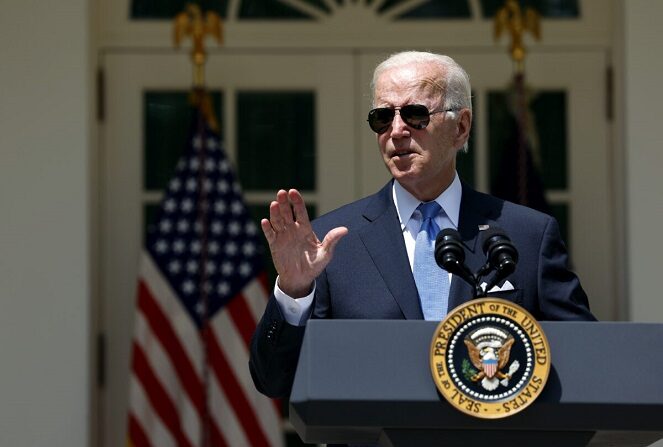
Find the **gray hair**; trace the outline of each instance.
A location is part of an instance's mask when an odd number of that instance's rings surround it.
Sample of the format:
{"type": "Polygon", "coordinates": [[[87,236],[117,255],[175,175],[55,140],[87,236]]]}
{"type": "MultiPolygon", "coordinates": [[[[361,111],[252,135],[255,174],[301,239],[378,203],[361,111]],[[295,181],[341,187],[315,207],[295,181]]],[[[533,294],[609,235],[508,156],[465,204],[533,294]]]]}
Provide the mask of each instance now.
{"type": "MultiPolygon", "coordinates": [[[[414,64],[429,64],[437,66],[442,77],[438,82],[442,88],[440,92],[445,109],[469,109],[472,113],[471,88],[469,77],[466,71],[454,60],[449,56],[437,54],[429,52],[411,51],[406,51],[393,54],[377,66],[374,71],[373,78],[371,82],[372,101],[374,101],[375,88],[377,80],[382,73],[387,70],[398,67],[402,67],[414,64]]],[[[463,150],[467,151],[467,141],[463,147],[463,150]]]]}

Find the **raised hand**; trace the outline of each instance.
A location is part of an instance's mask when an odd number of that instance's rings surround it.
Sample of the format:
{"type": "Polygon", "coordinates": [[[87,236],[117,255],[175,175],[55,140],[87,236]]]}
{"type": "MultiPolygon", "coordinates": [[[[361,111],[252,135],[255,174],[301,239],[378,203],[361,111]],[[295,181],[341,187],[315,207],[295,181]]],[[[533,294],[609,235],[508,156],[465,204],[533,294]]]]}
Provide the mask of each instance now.
{"type": "Polygon", "coordinates": [[[311,292],[314,279],[318,276],[331,260],[334,248],[340,239],[347,234],[348,230],[344,227],[337,227],[328,232],[321,243],[312,229],[302,196],[296,189],[290,189],[289,191],[279,190],[275,200],[270,203],[269,211],[270,215],[269,219],[261,219],[261,226],[269,245],[274,265],[279,275],[279,286],[282,291],[293,298],[297,298],[305,296],[311,292]]]}

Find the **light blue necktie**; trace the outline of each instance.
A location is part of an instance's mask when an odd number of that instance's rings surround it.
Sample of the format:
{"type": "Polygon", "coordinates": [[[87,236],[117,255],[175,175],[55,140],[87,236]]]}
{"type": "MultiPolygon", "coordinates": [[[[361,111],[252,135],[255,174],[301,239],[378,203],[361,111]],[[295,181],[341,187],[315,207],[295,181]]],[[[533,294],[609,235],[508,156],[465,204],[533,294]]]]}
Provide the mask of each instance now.
{"type": "Polygon", "coordinates": [[[438,321],[443,319],[447,312],[449,289],[449,283],[448,272],[439,267],[434,258],[434,249],[435,239],[440,229],[434,219],[442,209],[438,202],[434,202],[421,203],[417,209],[422,213],[423,219],[415,244],[413,271],[414,278],[419,293],[424,319],[438,321]]]}

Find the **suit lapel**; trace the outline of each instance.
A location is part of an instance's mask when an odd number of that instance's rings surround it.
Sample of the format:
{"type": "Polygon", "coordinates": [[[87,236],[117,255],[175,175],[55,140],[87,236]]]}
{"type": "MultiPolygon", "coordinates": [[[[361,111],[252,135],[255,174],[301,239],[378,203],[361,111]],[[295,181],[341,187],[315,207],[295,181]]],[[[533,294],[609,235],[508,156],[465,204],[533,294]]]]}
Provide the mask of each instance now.
{"type": "Polygon", "coordinates": [[[391,181],[380,191],[368,205],[364,211],[364,216],[370,223],[361,230],[359,235],[387,286],[400,308],[406,319],[423,319],[423,316],[416,287],[409,263],[397,212],[391,196],[392,186],[391,181]]]}
{"type": "MultiPolygon", "coordinates": [[[[392,183],[390,182],[374,196],[364,211],[364,216],[370,223],[360,231],[360,237],[382,277],[406,319],[423,319],[418,293],[410,267],[396,209],[392,199],[392,183]]],[[[466,249],[466,264],[472,272],[476,272],[485,262],[485,257],[479,244],[479,226],[494,222],[500,211],[491,201],[485,199],[484,195],[463,184],[458,230],[466,249]]],[[[451,283],[449,298],[449,310],[473,298],[474,294],[471,286],[458,277],[454,277],[451,283]]]]}
{"type": "MultiPolygon", "coordinates": [[[[483,225],[494,219],[495,214],[499,211],[495,209],[489,201],[484,200],[484,196],[463,183],[458,229],[466,249],[466,264],[470,270],[474,273],[485,263],[485,257],[478,241],[480,232],[479,225],[483,225]]],[[[458,277],[454,276],[451,285],[449,299],[449,311],[461,304],[470,300],[475,296],[471,286],[458,277]]]]}

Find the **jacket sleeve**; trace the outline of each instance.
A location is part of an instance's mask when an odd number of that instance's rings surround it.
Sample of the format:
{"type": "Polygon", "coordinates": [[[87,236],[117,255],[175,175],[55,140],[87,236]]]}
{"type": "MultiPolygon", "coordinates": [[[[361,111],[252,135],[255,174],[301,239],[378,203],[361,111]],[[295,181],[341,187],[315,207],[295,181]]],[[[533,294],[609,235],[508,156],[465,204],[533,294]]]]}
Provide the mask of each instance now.
{"type": "Polygon", "coordinates": [[[558,225],[555,219],[550,218],[544,230],[539,251],[538,282],[538,288],[539,304],[543,319],[548,320],[561,320],[594,321],[597,320],[590,311],[587,295],[582,288],[578,278],[569,268],[569,262],[566,248],[561,238],[558,225]]]}
{"type": "Polygon", "coordinates": [[[265,311],[253,335],[251,342],[249,365],[251,375],[257,390],[266,395],[273,398],[288,397],[291,390],[304,334],[305,326],[294,326],[287,323],[284,319],[277,301],[272,294],[269,300],[265,311]]]}

